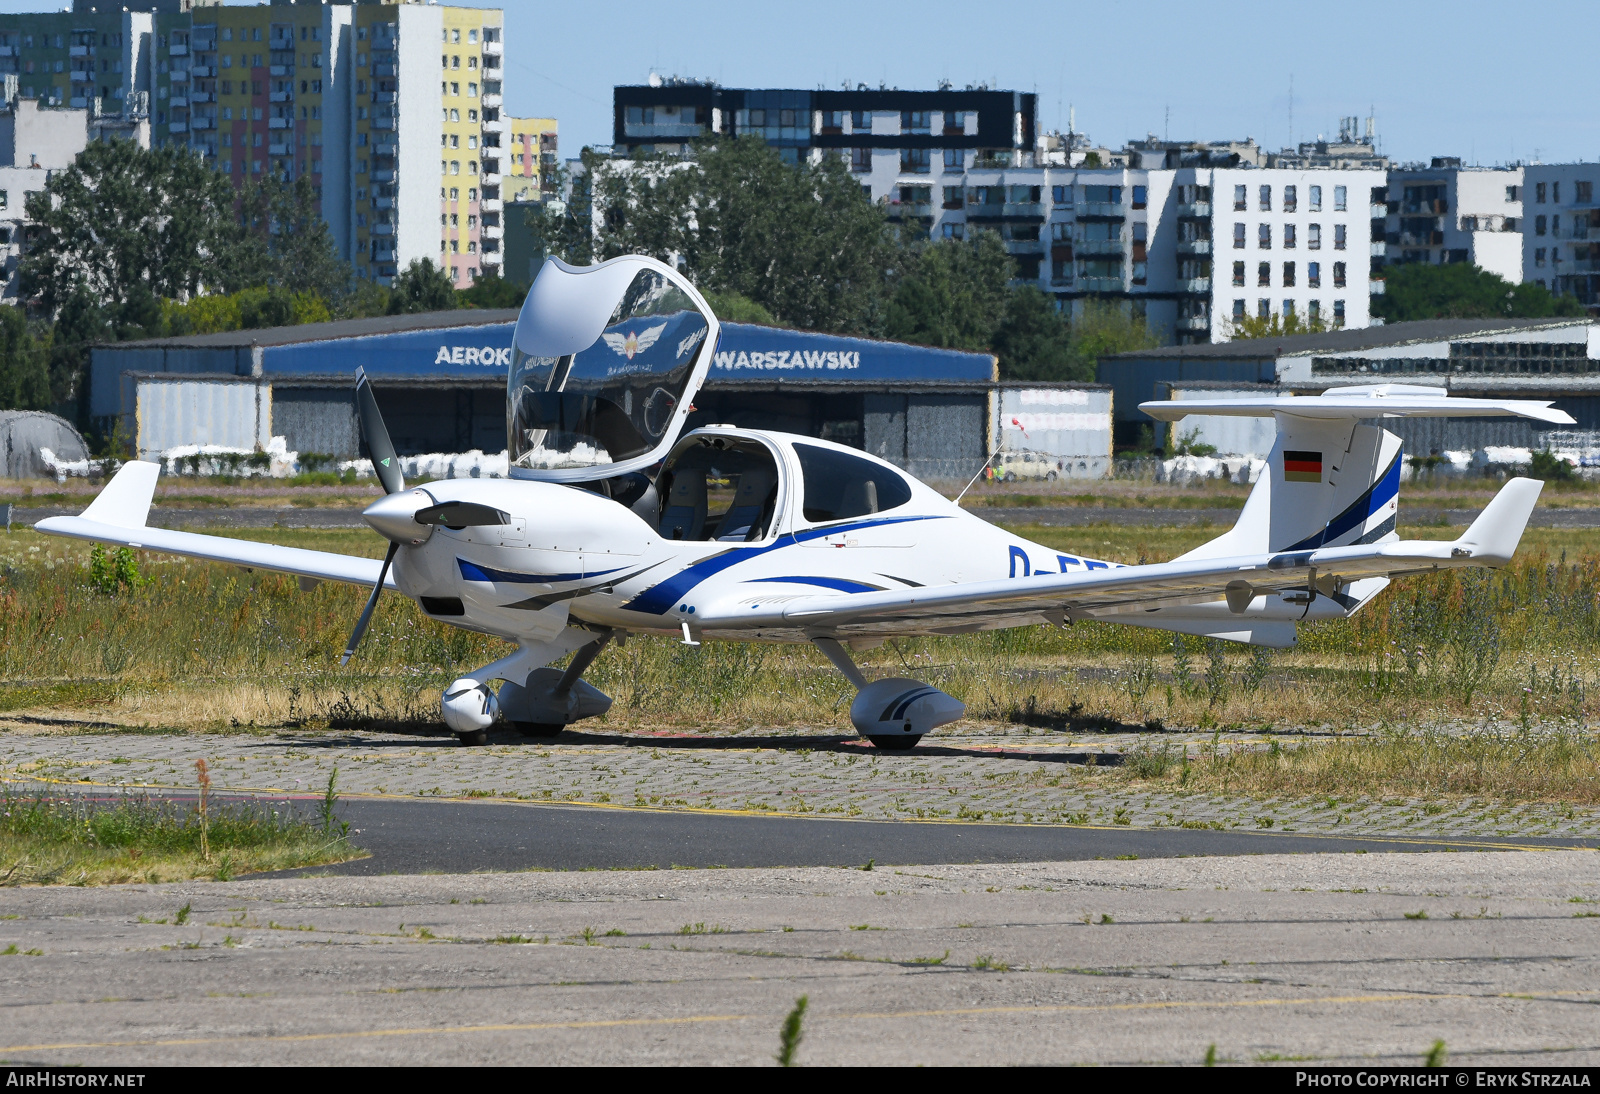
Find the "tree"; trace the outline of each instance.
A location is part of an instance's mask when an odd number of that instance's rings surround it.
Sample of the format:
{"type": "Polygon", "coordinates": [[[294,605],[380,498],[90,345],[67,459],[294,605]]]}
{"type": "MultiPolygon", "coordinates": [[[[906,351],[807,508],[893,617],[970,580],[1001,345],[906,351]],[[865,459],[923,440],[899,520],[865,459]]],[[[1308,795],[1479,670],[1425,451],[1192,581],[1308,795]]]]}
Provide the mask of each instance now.
{"type": "Polygon", "coordinates": [[[339,256],[329,228],[320,211],[320,200],[309,178],[303,175],[291,182],[276,174],[259,177],[246,188],[240,204],[241,238],[229,274],[229,291],[269,285],[292,287],[295,292],[312,293],[336,307],[349,292],[353,274],[350,265],[339,256]]]}
{"type": "Polygon", "coordinates": [[[182,300],[224,282],[237,254],[239,234],[233,211],[235,192],[226,178],[209,168],[200,155],[178,145],[146,150],[129,141],[91,142],[70,167],[53,175],[43,190],[28,196],[25,213],[36,227],[20,272],[23,291],[51,317],[80,292],[115,312],[139,292],[182,300]]]}
{"type": "Polygon", "coordinates": [[[777,321],[766,308],[736,292],[718,292],[711,290],[702,290],[702,294],[718,319],[723,321],[767,325],[776,325],[777,321]]]}
{"type": "Polygon", "coordinates": [[[1160,340],[1149,331],[1142,317],[1136,317],[1119,305],[1108,301],[1085,301],[1082,312],[1071,324],[1070,350],[1074,363],[1072,368],[1075,375],[1094,377],[1099,359],[1114,354],[1154,348],[1160,345],[1160,340]]]}
{"type": "Polygon", "coordinates": [[[448,274],[428,258],[414,260],[395,278],[389,295],[387,308],[389,314],[428,312],[456,309],[458,304],[455,290],[448,274]]]}
{"type": "Polygon", "coordinates": [[[1268,317],[1247,317],[1235,320],[1223,320],[1228,341],[1246,340],[1281,337],[1325,332],[1329,329],[1325,322],[1319,317],[1302,320],[1297,313],[1286,316],[1273,315],[1268,317]]]}
{"type": "Polygon", "coordinates": [[[626,163],[595,159],[586,174],[592,179],[592,204],[599,214],[598,247],[601,257],[638,252],[676,263],[703,289],[737,293],[767,309],[778,321],[807,329],[861,333],[881,333],[886,284],[898,252],[883,210],[871,203],[842,160],[827,155],[818,163],[789,164],[759,137],[703,142],[692,160],[639,157],[626,163]]]}
{"type": "Polygon", "coordinates": [[[1528,281],[1514,286],[1499,276],[1472,265],[1457,263],[1438,266],[1422,263],[1408,263],[1385,268],[1384,293],[1371,297],[1371,313],[1390,323],[1439,318],[1535,318],[1584,315],[1583,306],[1573,297],[1552,295],[1547,289],[1528,281]]]}
{"type": "Polygon", "coordinates": [[[16,306],[0,306],[0,410],[31,409],[48,409],[52,404],[52,397],[47,352],[30,330],[24,311],[16,306]]]}
{"type": "Polygon", "coordinates": [[[970,241],[952,240],[914,245],[900,257],[901,275],[887,308],[885,332],[889,337],[921,344],[978,351],[988,351],[1007,314],[1010,295],[1008,285],[1015,267],[998,236],[991,232],[980,232],[970,241]]]}
{"type": "Polygon", "coordinates": [[[509,309],[520,308],[527,294],[527,286],[515,283],[495,274],[479,277],[470,287],[457,293],[459,306],[471,308],[494,309],[509,309]]]}
{"type": "Polygon", "coordinates": [[[1049,296],[1032,285],[1010,291],[1004,318],[995,333],[992,344],[998,359],[1001,378],[1008,380],[1090,382],[1095,378],[1093,363],[1081,361],[1073,352],[1072,328],[1049,296]]]}

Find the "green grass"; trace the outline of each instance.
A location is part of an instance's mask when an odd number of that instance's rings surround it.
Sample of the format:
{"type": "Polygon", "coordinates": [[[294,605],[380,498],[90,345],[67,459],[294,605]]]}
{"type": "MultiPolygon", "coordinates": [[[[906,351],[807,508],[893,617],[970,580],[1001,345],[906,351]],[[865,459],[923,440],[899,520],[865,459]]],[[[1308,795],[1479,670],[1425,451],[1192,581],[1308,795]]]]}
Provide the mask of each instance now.
{"type": "MultiPolygon", "coordinates": [[[[0,790],[0,885],[148,883],[206,877],[225,879],[244,873],[321,865],[361,857],[339,826],[324,826],[289,811],[255,803],[211,804],[203,821],[195,807],[131,794],[110,802],[88,802],[66,797],[0,790]]],[[[179,923],[187,918],[187,906],[179,914],[179,923]]]]}

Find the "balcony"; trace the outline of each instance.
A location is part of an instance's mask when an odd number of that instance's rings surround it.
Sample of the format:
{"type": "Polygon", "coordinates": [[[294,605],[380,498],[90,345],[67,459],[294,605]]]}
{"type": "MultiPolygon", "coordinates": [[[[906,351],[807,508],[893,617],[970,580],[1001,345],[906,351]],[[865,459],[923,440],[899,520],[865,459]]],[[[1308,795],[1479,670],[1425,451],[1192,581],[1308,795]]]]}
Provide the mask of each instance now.
{"type": "Polygon", "coordinates": [[[1004,245],[1007,253],[1014,255],[1034,255],[1043,254],[1045,247],[1044,242],[1039,240],[1005,240],[1004,245]]]}
{"type": "Polygon", "coordinates": [[[290,129],[293,125],[292,120],[286,118],[276,117],[268,119],[268,129],[275,130],[290,129]]]}
{"type": "Polygon", "coordinates": [[[269,100],[272,103],[293,103],[295,94],[291,91],[275,91],[270,93],[269,100]]]}
{"type": "Polygon", "coordinates": [[[1587,274],[1600,273],[1600,259],[1585,258],[1572,260],[1563,272],[1573,274],[1587,274]]]}
{"type": "Polygon", "coordinates": [[[500,56],[503,55],[503,42],[484,42],[482,45],[482,52],[486,55],[500,56]]]}
{"type": "MultiPolygon", "coordinates": [[[[195,65],[189,71],[194,78],[215,78],[217,73],[215,66],[209,65],[195,65]]],[[[177,79],[176,74],[173,79],[177,79]]]]}
{"type": "Polygon", "coordinates": [[[480,176],[482,184],[487,186],[492,185],[499,185],[502,180],[502,176],[497,171],[493,172],[486,171],[480,176]]]}
{"type": "Polygon", "coordinates": [[[1384,294],[1385,290],[1384,280],[1379,278],[1369,279],[1369,295],[1379,295],[1384,294]]]}
{"type": "Polygon", "coordinates": [[[1077,240],[1071,244],[1076,254],[1089,256],[1094,255],[1120,255],[1124,253],[1124,242],[1120,239],[1113,240],[1077,240]]]}
{"type": "Polygon", "coordinates": [[[191,120],[190,124],[192,129],[198,131],[216,129],[216,120],[211,117],[196,117],[191,120]]]}
{"type": "Polygon", "coordinates": [[[1105,202],[1079,202],[1074,209],[1076,218],[1125,219],[1124,206],[1105,202]]]}
{"type": "Polygon", "coordinates": [[[269,75],[273,77],[289,77],[294,75],[295,70],[293,65],[271,65],[269,68],[269,75]]]}
{"type": "Polygon", "coordinates": [[[900,203],[890,203],[887,208],[887,214],[890,219],[910,219],[931,218],[933,214],[933,207],[931,203],[898,202],[900,203]]]}
{"type": "Polygon", "coordinates": [[[484,225],[480,231],[481,237],[485,239],[498,239],[503,237],[504,231],[503,227],[499,225],[484,225]]]}
{"type": "Polygon", "coordinates": [[[1386,241],[1372,241],[1370,245],[1370,255],[1373,257],[1381,257],[1386,255],[1386,241]]]}
{"type": "Polygon", "coordinates": [[[388,117],[375,117],[370,120],[370,128],[374,130],[391,130],[396,128],[395,119],[388,117]]]}
{"type": "Polygon", "coordinates": [[[1401,246],[1420,247],[1439,246],[1443,244],[1443,231],[1434,231],[1432,232],[1404,232],[1398,233],[1398,238],[1390,240],[1401,246]]]}
{"type": "Polygon", "coordinates": [[[169,100],[169,106],[173,108],[186,108],[190,102],[189,98],[183,95],[173,94],[169,100]]]}
{"type": "Polygon", "coordinates": [[[375,104],[388,104],[397,102],[397,92],[392,92],[380,91],[371,93],[371,102],[375,104]]]}
{"type": "Polygon", "coordinates": [[[215,38],[202,38],[196,37],[191,40],[190,45],[191,50],[196,53],[203,52],[211,52],[217,50],[217,42],[215,38]]]}
{"type": "Polygon", "coordinates": [[[83,96],[76,96],[69,99],[69,106],[74,109],[82,109],[87,107],[89,103],[89,99],[83,96]]]}
{"type": "Polygon", "coordinates": [[[1194,295],[1209,295],[1211,290],[1211,278],[1192,278],[1190,279],[1180,279],[1177,283],[1177,292],[1194,295]]]}
{"type": "Polygon", "coordinates": [[[387,197],[376,197],[371,200],[372,208],[376,210],[386,210],[394,208],[395,203],[393,198],[387,197]]]}
{"type": "MultiPolygon", "coordinates": [[[[273,143],[268,145],[268,153],[272,156],[284,156],[291,155],[293,150],[292,145],[285,143],[273,143]]],[[[200,128],[197,123],[196,128],[200,128]]]]}
{"type": "Polygon", "coordinates": [[[295,40],[291,37],[277,37],[269,39],[268,46],[270,51],[293,51],[297,48],[295,40]]]}
{"type": "Polygon", "coordinates": [[[69,56],[73,58],[86,57],[90,55],[90,47],[83,45],[74,45],[69,47],[69,56]]]}
{"type": "Polygon", "coordinates": [[[486,120],[482,122],[482,128],[484,132],[498,134],[503,133],[505,128],[503,120],[496,118],[491,120],[486,120]]]}
{"type": "Polygon", "coordinates": [[[186,133],[188,129],[187,121],[174,121],[168,124],[168,131],[171,133],[186,133]]]}
{"type": "Polygon", "coordinates": [[[1124,291],[1124,279],[1120,277],[1090,277],[1086,276],[1078,278],[1077,286],[1081,291],[1096,293],[1119,293],[1124,291]]]}
{"type": "Polygon", "coordinates": [[[374,249],[371,253],[372,261],[377,262],[391,262],[395,261],[396,252],[393,248],[381,249],[374,249]]]}
{"type": "Polygon", "coordinates": [[[1212,205],[1208,202],[1195,202],[1191,203],[1180,203],[1177,207],[1177,216],[1181,218],[1202,219],[1209,218],[1212,214],[1212,205]]]}
{"type": "Polygon", "coordinates": [[[503,210],[503,201],[499,198],[483,198],[480,202],[480,209],[485,212],[498,212],[503,210]]]}
{"type": "Polygon", "coordinates": [[[18,56],[16,47],[0,45],[0,58],[8,58],[18,56]]]}
{"type": "Polygon", "coordinates": [[[482,97],[482,102],[485,107],[494,108],[499,108],[502,104],[502,95],[499,93],[484,93],[482,97]]]}
{"type": "MultiPolygon", "coordinates": [[[[183,56],[187,56],[189,52],[187,43],[178,43],[174,42],[169,47],[169,56],[176,57],[183,56]]],[[[73,55],[77,55],[75,51],[73,55]]]]}
{"type": "Polygon", "coordinates": [[[1183,331],[1204,331],[1209,329],[1210,325],[1209,316],[1187,316],[1179,317],[1176,322],[1176,329],[1183,331]]]}
{"type": "MultiPolygon", "coordinates": [[[[187,83],[191,77],[191,71],[187,70],[178,70],[174,69],[169,75],[170,82],[175,83],[187,83]]],[[[92,80],[94,74],[90,73],[83,78],[92,80]]],[[[74,78],[77,79],[77,74],[74,74],[74,78]]]]}
{"type": "Polygon", "coordinates": [[[214,92],[204,91],[195,91],[188,96],[189,102],[195,104],[216,103],[216,96],[214,92]]]}
{"type": "Polygon", "coordinates": [[[386,141],[380,142],[374,142],[371,146],[371,151],[374,156],[392,156],[397,154],[397,145],[391,136],[386,141]]]}
{"type": "Polygon", "coordinates": [[[1176,246],[1177,254],[1187,256],[1202,256],[1211,254],[1213,241],[1209,239],[1192,239],[1190,240],[1179,240],[1176,246]]]}
{"type": "Polygon", "coordinates": [[[1433,199],[1435,200],[1405,202],[1401,203],[1400,211],[1401,215],[1443,215],[1448,213],[1448,202],[1442,199],[1433,199]]]}
{"type": "Polygon", "coordinates": [[[397,65],[390,63],[388,64],[374,64],[372,67],[372,75],[375,77],[393,77],[397,75],[397,65]]]}
{"type": "Polygon", "coordinates": [[[486,266],[498,266],[502,264],[502,255],[498,252],[486,252],[480,256],[482,264],[486,266]]]}
{"type": "Polygon", "coordinates": [[[388,223],[380,223],[372,226],[371,231],[374,236],[391,236],[395,234],[395,225],[388,223]]]}
{"type": "MultiPolygon", "coordinates": [[[[94,82],[96,78],[95,73],[91,71],[75,70],[69,75],[72,82],[94,82]]],[[[175,72],[172,77],[176,81],[179,77],[175,72]]]]}
{"type": "Polygon", "coordinates": [[[375,182],[393,182],[396,176],[396,172],[392,169],[375,169],[370,172],[371,179],[375,182]]]}

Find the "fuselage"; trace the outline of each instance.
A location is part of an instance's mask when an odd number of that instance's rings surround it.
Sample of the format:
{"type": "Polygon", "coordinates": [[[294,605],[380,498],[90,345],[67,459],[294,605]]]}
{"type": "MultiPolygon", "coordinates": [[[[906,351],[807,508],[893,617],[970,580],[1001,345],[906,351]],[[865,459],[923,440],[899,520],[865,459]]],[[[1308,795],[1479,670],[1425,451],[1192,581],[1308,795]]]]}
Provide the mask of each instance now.
{"type": "MultiPolygon", "coordinates": [[[[757,538],[673,539],[625,504],[585,488],[528,480],[447,480],[419,488],[437,502],[458,501],[488,505],[509,514],[510,523],[457,529],[440,527],[420,545],[402,547],[395,561],[395,584],[434,618],[512,639],[543,639],[556,633],[570,621],[637,632],[681,634],[686,623],[692,632],[734,638],[805,640],[805,627],[740,627],[730,607],[771,606],[826,591],[846,594],[1108,568],[1110,563],[1045,547],[981,520],[897,468],[858,451],[809,438],[759,431],[715,428],[688,435],[677,450],[724,441],[759,445],[772,457],[777,491],[766,526],[757,538]],[[835,520],[807,519],[806,475],[795,444],[877,464],[876,475],[894,475],[910,496],[900,504],[835,520]],[[721,621],[703,627],[708,614],[721,621]]],[[[886,628],[885,634],[938,633],[934,626],[886,628]]]]}

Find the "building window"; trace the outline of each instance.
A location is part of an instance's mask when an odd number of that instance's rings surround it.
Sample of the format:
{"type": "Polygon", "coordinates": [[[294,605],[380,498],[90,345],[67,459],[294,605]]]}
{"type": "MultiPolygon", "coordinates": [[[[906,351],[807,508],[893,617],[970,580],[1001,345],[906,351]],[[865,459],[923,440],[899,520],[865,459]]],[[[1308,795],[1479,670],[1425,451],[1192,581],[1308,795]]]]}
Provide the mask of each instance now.
{"type": "Polygon", "coordinates": [[[851,128],[853,133],[871,133],[871,117],[870,112],[862,110],[850,111],[851,121],[851,128]]]}
{"type": "Polygon", "coordinates": [[[1346,250],[1346,225],[1337,223],[1334,227],[1334,249],[1339,250],[1346,250]]]}
{"type": "Polygon", "coordinates": [[[1537,236],[1545,236],[1547,233],[1547,217],[1544,215],[1540,215],[1535,218],[1535,231],[1537,236]]]}
{"type": "Polygon", "coordinates": [[[1559,225],[1559,214],[1551,216],[1550,231],[1551,237],[1559,237],[1560,232],[1559,225]]]}
{"type": "Polygon", "coordinates": [[[1247,187],[1242,184],[1234,186],[1234,207],[1235,211],[1242,211],[1246,209],[1247,201],[1247,187]]]}
{"type": "Polygon", "coordinates": [[[1535,184],[1535,199],[1536,203],[1545,203],[1547,195],[1547,185],[1542,182],[1535,184]]]}
{"type": "Polygon", "coordinates": [[[1285,298],[1282,303],[1282,315],[1286,320],[1296,314],[1295,305],[1295,300],[1285,298]]]}
{"type": "Polygon", "coordinates": [[[1335,262],[1333,271],[1334,287],[1342,288],[1346,286],[1346,263],[1342,262],[1335,262]]]}
{"type": "Polygon", "coordinates": [[[1507,186],[1505,189],[1506,196],[1505,200],[1509,203],[1514,203],[1521,200],[1521,187],[1517,186],[1507,186]]]}
{"type": "Polygon", "coordinates": [[[1322,203],[1322,187],[1319,185],[1310,185],[1308,192],[1308,209],[1312,212],[1317,212],[1321,211],[1322,203]]]}
{"type": "MultiPolygon", "coordinates": [[[[1296,283],[1295,262],[1284,262],[1282,274],[1283,278],[1282,283],[1283,287],[1293,287],[1296,283]]],[[[1291,314],[1290,310],[1286,307],[1285,314],[1291,314]]]]}
{"type": "Polygon", "coordinates": [[[1245,283],[1245,262],[1236,260],[1233,264],[1232,281],[1232,285],[1242,287],[1245,283]]]}
{"type": "Polygon", "coordinates": [[[1072,205],[1071,187],[1063,185],[1052,186],[1052,196],[1053,204],[1060,206],[1068,206],[1072,205]]]}
{"type": "Polygon", "coordinates": [[[1258,264],[1257,287],[1270,287],[1271,283],[1271,267],[1269,262],[1262,262],[1258,264]]]}
{"type": "Polygon", "coordinates": [[[1546,248],[1536,248],[1534,254],[1536,267],[1544,267],[1546,264],[1546,248]]]}
{"type": "Polygon", "coordinates": [[[931,112],[925,111],[901,111],[901,127],[903,133],[929,133],[931,126],[931,112]]]}
{"type": "Polygon", "coordinates": [[[1267,224],[1260,224],[1258,227],[1258,249],[1270,249],[1272,245],[1271,232],[1271,226],[1267,224]]]}
{"type": "Polygon", "coordinates": [[[1575,182],[1575,204],[1589,204],[1593,202],[1593,182],[1580,180],[1575,182]]]}
{"type": "Polygon", "coordinates": [[[1270,300],[1261,297],[1258,301],[1258,318],[1265,320],[1270,319],[1271,315],[1271,309],[1270,300]]]}
{"type": "Polygon", "coordinates": [[[1307,287],[1312,288],[1321,288],[1320,262],[1309,262],[1307,266],[1307,287]]]}
{"type": "Polygon", "coordinates": [[[1243,321],[1246,317],[1246,300],[1237,297],[1233,302],[1232,314],[1234,321],[1238,322],[1243,321]]]}
{"type": "Polygon", "coordinates": [[[1259,209],[1262,211],[1270,211],[1272,207],[1271,198],[1271,189],[1270,185],[1261,185],[1259,188],[1259,209]]]}
{"type": "Polygon", "coordinates": [[[1320,319],[1320,301],[1316,300],[1311,300],[1308,305],[1308,319],[1314,326],[1320,319]]]}
{"type": "Polygon", "coordinates": [[[1147,207],[1147,187],[1143,185],[1134,185],[1132,188],[1132,209],[1143,209],[1147,207]]]}
{"type": "Polygon", "coordinates": [[[930,170],[930,149],[902,149],[900,169],[904,173],[927,174],[930,170]]]}
{"type": "Polygon", "coordinates": [[[1560,195],[1560,181],[1555,181],[1551,183],[1551,201],[1555,204],[1559,204],[1561,200],[1560,195]]]}
{"type": "Polygon", "coordinates": [[[1297,211],[1297,185],[1287,185],[1284,187],[1283,204],[1283,211],[1287,213],[1292,213],[1297,211]]]}
{"type": "Polygon", "coordinates": [[[1347,207],[1347,187],[1343,186],[1335,186],[1334,191],[1334,211],[1346,211],[1347,207]]]}
{"type": "Polygon", "coordinates": [[[964,168],[964,152],[959,149],[944,149],[943,154],[943,162],[945,170],[951,172],[961,172],[964,168]]]}
{"type": "Polygon", "coordinates": [[[857,173],[865,173],[871,171],[872,150],[868,148],[851,148],[851,170],[857,173]]]}
{"type": "Polygon", "coordinates": [[[1246,226],[1242,223],[1235,223],[1233,227],[1233,245],[1235,249],[1243,249],[1246,245],[1246,226]]]}
{"type": "Polygon", "coordinates": [[[1297,241],[1297,234],[1296,225],[1292,224],[1287,224],[1283,226],[1283,247],[1286,249],[1295,249],[1297,241]]]}
{"type": "Polygon", "coordinates": [[[1308,227],[1307,245],[1309,250],[1320,250],[1321,242],[1320,224],[1310,224],[1308,227]]]}
{"type": "Polygon", "coordinates": [[[941,227],[941,236],[945,239],[962,239],[964,235],[964,224],[957,222],[945,222],[941,227]]]}
{"type": "Polygon", "coordinates": [[[1333,325],[1336,327],[1342,327],[1345,322],[1345,301],[1341,299],[1334,301],[1333,310],[1333,325]]]}
{"type": "Polygon", "coordinates": [[[1138,285],[1146,284],[1147,280],[1147,263],[1143,262],[1135,262],[1131,264],[1132,283],[1138,285]]]}

